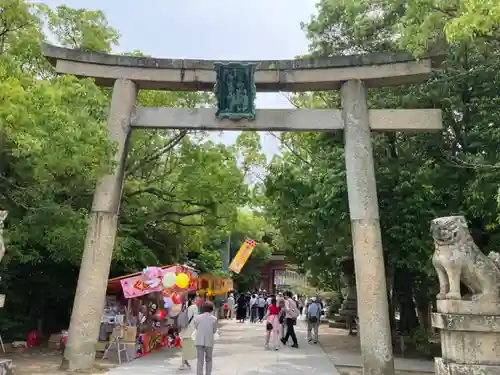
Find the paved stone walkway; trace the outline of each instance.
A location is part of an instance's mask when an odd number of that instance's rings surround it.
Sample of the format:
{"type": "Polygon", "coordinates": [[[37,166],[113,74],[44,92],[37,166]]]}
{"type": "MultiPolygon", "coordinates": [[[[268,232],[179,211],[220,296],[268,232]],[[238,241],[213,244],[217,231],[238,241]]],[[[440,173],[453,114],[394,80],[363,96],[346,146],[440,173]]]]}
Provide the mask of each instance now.
{"type": "MultiPolygon", "coordinates": [[[[306,340],[305,323],[298,321],[297,332],[300,348],[283,347],[278,351],[264,350],[264,334],[265,328],[264,324],[237,323],[232,321],[224,322],[220,332],[220,339],[216,344],[214,352],[213,375],[257,375],[268,374],[279,375],[283,374],[292,375],[306,374],[325,375],[340,375],[328,356],[319,345],[309,345],[306,340]]],[[[180,359],[180,354],[178,350],[169,349],[151,354],[118,367],[109,371],[108,375],[173,374],[195,374],[196,360],[191,363],[193,370],[189,371],[179,371],[180,359]]]]}

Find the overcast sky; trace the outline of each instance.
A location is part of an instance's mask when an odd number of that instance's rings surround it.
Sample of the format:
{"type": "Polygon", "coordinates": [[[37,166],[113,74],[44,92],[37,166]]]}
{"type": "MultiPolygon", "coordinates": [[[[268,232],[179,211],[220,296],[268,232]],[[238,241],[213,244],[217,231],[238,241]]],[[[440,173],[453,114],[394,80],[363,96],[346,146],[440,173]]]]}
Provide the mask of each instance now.
{"type": "MultiPolygon", "coordinates": [[[[161,58],[181,58],[222,60],[290,59],[307,52],[308,43],[300,27],[300,22],[308,20],[315,9],[316,0],[263,0],[241,1],[219,0],[151,0],[136,1],[128,0],[46,0],[42,1],[52,7],[65,4],[73,8],[100,9],[105,13],[110,24],[121,32],[120,45],[115,52],[139,50],[145,54],[161,58]]],[[[279,93],[258,94],[256,103],[258,108],[277,108],[290,107],[288,101],[279,93]]],[[[275,138],[263,132],[261,136],[264,149],[269,156],[277,152],[278,145],[275,138]]],[[[225,143],[232,143],[239,132],[225,132],[221,137],[225,143]]]]}

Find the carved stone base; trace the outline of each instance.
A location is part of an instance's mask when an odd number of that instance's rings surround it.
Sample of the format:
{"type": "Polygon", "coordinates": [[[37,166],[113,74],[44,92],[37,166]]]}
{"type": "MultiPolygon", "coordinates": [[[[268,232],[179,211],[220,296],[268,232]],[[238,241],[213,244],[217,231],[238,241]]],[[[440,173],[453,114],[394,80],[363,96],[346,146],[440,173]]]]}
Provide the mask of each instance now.
{"type": "Polygon", "coordinates": [[[440,329],[441,339],[442,355],[445,360],[460,364],[483,364],[496,365],[500,366],[500,315],[466,315],[456,314],[434,313],[432,317],[432,326],[440,329]]]}
{"type": "Polygon", "coordinates": [[[14,373],[13,371],[12,360],[8,359],[0,359],[0,375],[13,375],[14,373]]]}
{"type": "Polygon", "coordinates": [[[437,305],[438,312],[432,314],[432,326],[440,329],[442,353],[442,358],[436,358],[435,364],[436,374],[443,375],[500,375],[500,309],[494,304],[477,301],[445,300],[438,300],[437,305]]]}
{"type": "Polygon", "coordinates": [[[491,301],[485,300],[483,301],[480,299],[476,301],[462,300],[437,300],[437,311],[443,313],[451,313],[469,315],[500,315],[500,304],[494,303],[489,302],[491,301]]]}
{"type": "Polygon", "coordinates": [[[500,366],[496,365],[472,364],[460,364],[445,360],[442,358],[435,358],[435,374],[438,375],[500,375],[500,366]]]}

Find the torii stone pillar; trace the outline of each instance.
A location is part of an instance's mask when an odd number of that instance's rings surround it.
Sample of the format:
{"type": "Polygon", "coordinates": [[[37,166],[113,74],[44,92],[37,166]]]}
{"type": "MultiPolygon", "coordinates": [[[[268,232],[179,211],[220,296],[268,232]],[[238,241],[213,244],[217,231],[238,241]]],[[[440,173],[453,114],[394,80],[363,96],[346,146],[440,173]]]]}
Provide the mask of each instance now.
{"type": "Polygon", "coordinates": [[[349,205],[355,266],[360,340],[363,357],[365,375],[394,375],[394,367],[389,316],[385,270],[381,237],[372,145],[366,93],[366,88],[361,80],[351,80],[344,83],[341,88],[342,110],[344,124],[346,169],[349,205]]]}
{"type": "Polygon", "coordinates": [[[117,151],[114,159],[116,166],[112,173],[104,176],[99,179],[95,190],[82,259],[69,330],[67,343],[61,368],[71,371],[86,370],[92,368],[95,359],[96,349],[96,341],[99,331],[100,320],[104,307],[106,290],[118,222],[118,216],[123,185],[125,164],[128,143],[131,131],[131,116],[135,107],[137,92],[136,83],[126,79],[117,79],[114,85],[108,123],[109,140],[116,142],[117,151]]]}

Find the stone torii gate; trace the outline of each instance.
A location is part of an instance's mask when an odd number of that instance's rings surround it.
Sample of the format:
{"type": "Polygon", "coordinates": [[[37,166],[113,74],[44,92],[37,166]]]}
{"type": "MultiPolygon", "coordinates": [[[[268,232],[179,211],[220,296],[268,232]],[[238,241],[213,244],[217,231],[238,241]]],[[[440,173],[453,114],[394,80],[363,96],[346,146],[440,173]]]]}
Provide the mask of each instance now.
{"type": "Polygon", "coordinates": [[[440,110],[432,109],[398,110],[382,109],[368,110],[366,89],[370,88],[422,82],[427,79],[433,68],[433,59],[429,57],[417,61],[408,55],[379,54],[298,60],[258,61],[233,63],[202,60],[179,60],[121,56],[71,50],[46,44],[42,47],[44,55],[55,67],[57,73],[94,78],[98,85],[114,87],[108,121],[109,138],[117,144],[116,169],[98,181],[94,195],[64,358],[63,367],[71,371],[89,369],[93,364],[101,314],[103,310],[107,283],[117,227],[128,142],[133,128],[165,128],[219,130],[300,131],[320,131],[325,132],[344,129],[345,138],[345,156],[357,289],[361,347],[365,374],[382,375],[394,375],[394,369],[386,283],[370,131],[439,131],[442,126],[440,110]],[[255,91],[283,91],[292,92],[330,90],[341,90],[342,108],[329,110],[307,109],[254,109],[255,91]],[[217,82],[218,111],[212,108],[192,109],[136,107],[138,89],[181,91],[212,91],[217,82]]]}

